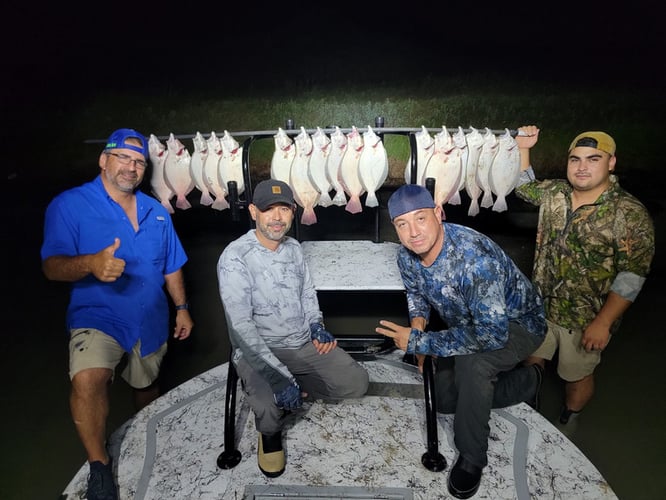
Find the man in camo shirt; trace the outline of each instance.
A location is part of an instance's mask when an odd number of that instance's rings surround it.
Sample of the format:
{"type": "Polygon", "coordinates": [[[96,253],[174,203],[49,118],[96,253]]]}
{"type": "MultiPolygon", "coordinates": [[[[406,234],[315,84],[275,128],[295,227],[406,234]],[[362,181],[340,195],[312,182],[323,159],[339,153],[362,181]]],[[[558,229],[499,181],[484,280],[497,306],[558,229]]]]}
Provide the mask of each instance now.
{"type": "Polygon", "coordinates": [[[532,278],[543,296],[549,328],[546,340],[527,362],[543,364],[559,349],[558,374],[565,382],[565,402],[559,420],[564,425],[589,402],[594,392],[593,371],[600,361],[601,354],[618,328],[622,315],[636,298],[648,274],[654,253],[654,226],[649,214],[640,201],[620,187],[614,172],[616,164],[616,143],[607,133],[595,131],[581,133],[572,142],[568,151],[567,180],[558,179],[537,181],[530,165],[529,150],[538,140],[539,129],[534,125],[519,128],[520,134],[516,137],[521,153],[521,178],[515,191],[518,197],[540,207],[532,278]]]}

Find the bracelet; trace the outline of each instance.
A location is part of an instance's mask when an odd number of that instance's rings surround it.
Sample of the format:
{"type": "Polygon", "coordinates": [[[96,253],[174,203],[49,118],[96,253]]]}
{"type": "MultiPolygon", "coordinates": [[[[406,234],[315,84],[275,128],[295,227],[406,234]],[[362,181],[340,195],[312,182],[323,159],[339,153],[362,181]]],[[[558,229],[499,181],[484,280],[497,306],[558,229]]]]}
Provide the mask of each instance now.
{"type": "Polygon", "coordinates": [[[185,304],[177,305],[176,304],[175,309],[176,311],[183,310],[189,310],[189,304],[187,303],[183,303],[185,304]]]}

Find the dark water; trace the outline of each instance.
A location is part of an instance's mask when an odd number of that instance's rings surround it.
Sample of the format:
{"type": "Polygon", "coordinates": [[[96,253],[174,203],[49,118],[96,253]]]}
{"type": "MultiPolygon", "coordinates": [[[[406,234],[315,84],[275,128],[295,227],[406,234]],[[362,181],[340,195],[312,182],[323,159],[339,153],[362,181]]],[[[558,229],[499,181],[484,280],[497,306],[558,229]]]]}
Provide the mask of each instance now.
{"type": "MultiPolygon", "coordinates": [[[[3,390],[0,395],[3,452],[0,456],[0,499],[56,498],[86,459],[69,416],[66,338],[64,320],[68,292],[66,284],[47,282],[41,273],[39,256],[44,208],[52,196],[61,190],[61,186],[43,186],[37,190],[18,179],[6,185],[3,249],[7,271],[3,317],[6,326],[1,333],[3,390]]],[[[597,373],[597,394],[579,420],[579,427],[572,439],[594,463],[620,498],[658,498],[666,486],[666,480],[660,472],[665,464],[666,436],[662,425],[666,404],[664,400],[664,379],[659,370],[666,341],[659,311],[664,307],[663,264],[657,259],[654,270],[637,302],[627,313],[622,331],[613,340],[597,373]]],[[[191,338],[183,342],[171,342],[162,370],[162,388],[164,392],[227,360],[229,352],[224,316],[217,287],[216,262],[225,245],[250,228],[246,212],[235,222],[228,211],[219,212],[201,205],[177,213],[172,217],[190,259],[185,268],[187,288],[195,327],[191,338]]],[[[511,196],[508,201],[510,211],[499,214],[486,209],[474,218],[466,216],[468,200],[464,196],[462,206],[446,206],[447,220],[475,227],[497,241],[528,276],[532,265],[535,213],[511,196]]],[[[320,304],[332,332],[372,332],[381,317],[407,323],[403,294],[346,294],[320,293],[320,304]]],[[[297,227],[291,232],[302,240],[376,239],[397,241],[384,208],[391,190],[380,191],[380,211],[366,209],[360,214],[351,215],[339,207],[317,208],[318,224],[297,227]]],[[[130,392],[121,379],[112,385],[109,433],[132,416],[130,392]]],[[[551,369],[544,382],[542,414],[555,422],[561,398],[561,385],[551,369]]],[[[658,225],[658,244],[663,241],[663,224],[658,225]]],[[[651,206],[661,206],[656,199],[651,206]]]]}

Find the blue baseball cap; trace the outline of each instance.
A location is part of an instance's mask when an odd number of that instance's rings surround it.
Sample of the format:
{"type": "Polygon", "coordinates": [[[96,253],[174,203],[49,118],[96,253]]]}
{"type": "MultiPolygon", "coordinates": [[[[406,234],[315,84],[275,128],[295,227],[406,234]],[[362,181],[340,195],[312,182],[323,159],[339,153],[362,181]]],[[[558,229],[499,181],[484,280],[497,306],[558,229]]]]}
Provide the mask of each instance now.
{"type": "Polygon", "coordinates": [[[105,150],[114,149],[129,149],[140,153],[147,159],[149,156],[148,143],[144,135],[132,129],[127,128],[123,128],[115,131],[111,134],[106,143],[105,150]],[[139,141],[143,146],[139,146],[125,142],[129,139],[134,139],[139,141]]]}
{"type": "Polygon", "coordinates": [[[405,184],[396,190],[391,196],[388,201],[388,207],[390,219],[392,220],[399,216],[412,211],[425,208],[435,208],[435,203],[431,194],[425,187],[415,184],[405,184]]]}

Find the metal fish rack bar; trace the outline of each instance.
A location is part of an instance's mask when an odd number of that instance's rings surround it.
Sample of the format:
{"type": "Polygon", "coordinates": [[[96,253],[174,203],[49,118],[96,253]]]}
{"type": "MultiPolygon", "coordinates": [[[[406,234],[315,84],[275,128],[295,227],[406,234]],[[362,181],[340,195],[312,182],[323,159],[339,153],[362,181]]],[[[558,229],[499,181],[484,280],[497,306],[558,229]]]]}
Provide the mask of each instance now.
{"type": "MultiPolygon", "coordinates": [[[[421,127],[416,128],[412,127],[384,127],[382,125],[373,127],[372,130],[379,135],[384,134],[391,134],[406,135],[422,131],[421,127]]],[[[241,137],[254,137],[258,139],[272,137],[279,132],[275,129],[271,130],[228,131],[234,138],[241,137]]],[[[288,135],[297,135],[302,132],[300,128],[294,129],[292,121],[291,128],[287,127],[288,119],[285,126],[282,130],[288,135]]],[[[173,134],[176,139],[193,139],[197,134],[173,134]]],[[[107,139],[88,139],[83,142],[89,144],[95,144],[104,143],[107,139]]],[[[330,125],[325,128],[320,128],[325,134],[330,134],[336,131],[335,126],[330,125]]],[[[430,133],[437,133],[443,130],[443,127],[429,128],[424,128],[430,133]]],[[[493,134],[500,135],[505,133],[506,129],[490,129],[493,134]]],[[[306,133],[311,134],[316,132],[317,128],[305,128],[306,133]]],[[[347,128],[339,127],[341,132],[348,133],[352,131],[351,127],[347,128]]],[[[368,127],[355,127],[361,133],[368,131],[368,127]]],[[[458,131],[457,127],[453,128],[447,127],[448,133],[454,133],[458,131]]],[[[511,135],[514,137],[518,134],[518,130],[509,129],[511,135]]],[[[161,140],[165,140],[169,138],[168,134],[167,136],[155,136],[161,140]]],[[[468,133],[473,130],[469,128],[463,128],[463,133],[468,133]]],[[[210,134],[201,133],[204,138],[210,138],[210,134]]],[[[382,117],[377,117],[374,122],[377,123],[377,119],[382,117]]]]}

